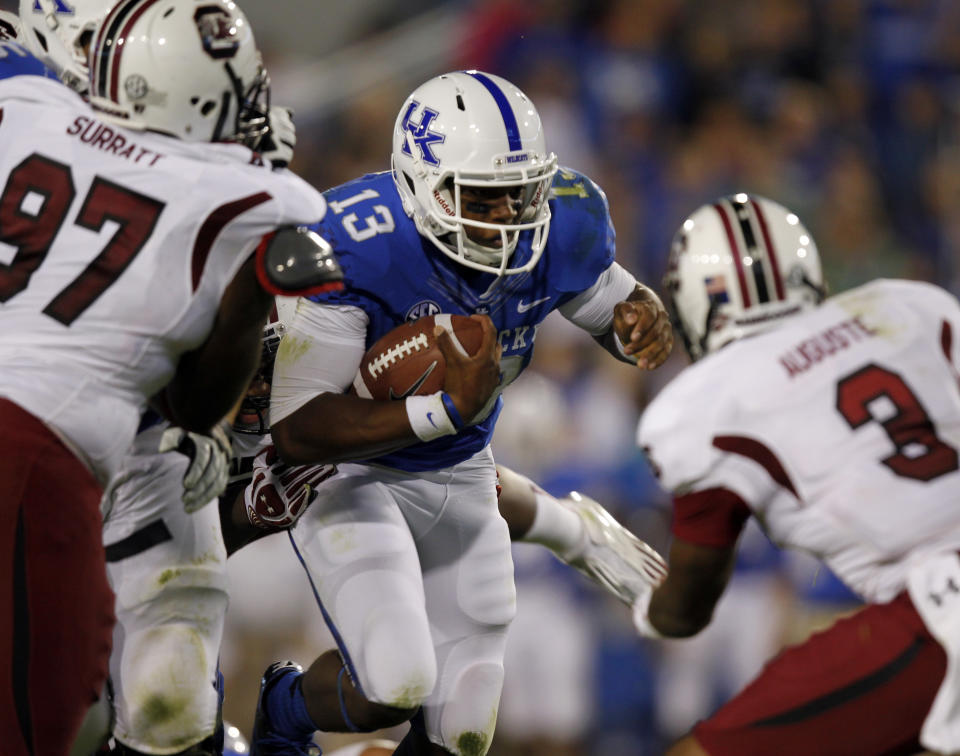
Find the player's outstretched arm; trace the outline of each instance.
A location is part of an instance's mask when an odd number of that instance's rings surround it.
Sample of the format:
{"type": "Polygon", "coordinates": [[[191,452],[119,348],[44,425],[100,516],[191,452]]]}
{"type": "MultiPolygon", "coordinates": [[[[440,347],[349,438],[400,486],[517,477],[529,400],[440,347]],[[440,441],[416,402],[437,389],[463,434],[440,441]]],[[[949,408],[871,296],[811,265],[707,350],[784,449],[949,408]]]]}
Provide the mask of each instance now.
{"type": "Polygon", "coordinates": [[[560,499],[554,497],[526,477],[499,464],[497,470],[500,487],[498,499],[499,512],[509,527],[511,540],[542,544],[551,550],[557,558],[576,569],[628,606],[632,606],[640,595],[658,586],[666,576],[666,565],[659,553],[620,524],[607,510],[594,500],[574,492],[560,499]]]}
{"type": "Polygon", "coordinates": [[[625,300],[615,304],[613,323],[610,331],[600,339],[601,344],[617,358],[636,363],[640,368],[653,370],[663,364],[671,352],[673,345],[673,331],[668,312],[659,297],[648,287],[638,282],[633,292],[625,300]]]}
{"type": "Polygon", "coordinates": [[[648,607],[635,605],[635,623],[641,631],[652,626],[654,633],[664,637],[687,637],[695,635],[709,624],[715,607],[731,576],[735,560],[735,547],[719,547],[698,545],[675,537],[669,553],[669,572],[667,578],[650,596],[648,607]]]}

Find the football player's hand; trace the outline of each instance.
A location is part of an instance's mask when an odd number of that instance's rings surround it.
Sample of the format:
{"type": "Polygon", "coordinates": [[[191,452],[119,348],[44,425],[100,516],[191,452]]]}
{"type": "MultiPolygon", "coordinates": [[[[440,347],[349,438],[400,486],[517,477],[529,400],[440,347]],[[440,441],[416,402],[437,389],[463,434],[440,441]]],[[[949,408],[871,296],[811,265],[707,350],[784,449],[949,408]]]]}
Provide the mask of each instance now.
{"type": "Polygon", "coordinates": [[[502,350],[497,338],[497,330],[487,315],[474,315],[469,316],[480,323],[482,330],[481,345],[472,356],[464,356],[454,345],[449,334],[443,327],[437,326],[435,332],[438,346],[445,359],[445,369],[443,389],[453,401],[461,417],[468,422],[478,414],[498,386],[500,379],[500,355],[502,350]]]}
{"type": "Polygon", "coordinates": [[[191,513],[196,511],[220,495],[227,486],[231,453],[231,443],[224,429],[219,425],[208,435],[188,432],[178,427],[170,427],[163,433],[158,450],[162,452],[178,452],[188,457],[189,464],[183,478],[183,489],[182,499],[185,511],[191,513]]]}
{"type": "Polygon", "coordinates": [[[260,528],[271,530],[288,528],[294,524],[317,496],[317,486],[337,471],[334,465],[288,465],[280,460],[272,444],[259,453],[254,460],[252,479],[244,491],[244,506],[250,523],[260,528]]]}
{"type": "Polygon", "coordinates": [[[673,331],[667,310],[654,292],[645,286],[638,285],[636,292],[628,300],[617,303],[614,308],[614,318],[613,327],[622,347],[623,354],[630,358],[635,359],[638,366],[643,369],[656,369],[668,358],[673,346],[673,331]]]}
{"type": "Polygon", "coordinates": [[[261,141],[258,152],[277,169],[284,168],[291,162],[296,144],[296,131],[293,121],[293,113],[291,109],[275,105],[270,107],[268,120],[270,129],[261,141]]]}

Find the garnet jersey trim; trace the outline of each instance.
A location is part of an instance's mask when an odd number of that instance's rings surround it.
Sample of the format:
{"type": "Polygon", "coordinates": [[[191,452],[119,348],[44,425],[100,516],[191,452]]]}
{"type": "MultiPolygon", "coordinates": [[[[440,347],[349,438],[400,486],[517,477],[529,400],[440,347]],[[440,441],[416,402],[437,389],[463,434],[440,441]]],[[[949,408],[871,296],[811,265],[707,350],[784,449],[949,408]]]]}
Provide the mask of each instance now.
{"type": "Polygon", "coordinates": [[[212,211],[203,223],[198,233],[193,250],[191,270],[193,291],[197,290],[209,252],[223,228],[240,215],[248,210],[272,199],[271,195],[266,192],[261,192],[224,204],[212,211]]]}
{"type": "Polygon", "coordinates": [[[765,445],[757,440],[742,436],[715,436],[712,443],[717,449],[746,457],[760,464],[778,484],[792,493],[796,498],[800,498],[795,487],[777,456],[765,445]]]}
{"type": "Polygon", "coordinates": [[[728,489],[717,487],[678,496],[674,498],[674,515],[672,529],[674,536],[690,543],[702,546],[725,548],[734,546],[751,512],[739,495],[728,489]]]}

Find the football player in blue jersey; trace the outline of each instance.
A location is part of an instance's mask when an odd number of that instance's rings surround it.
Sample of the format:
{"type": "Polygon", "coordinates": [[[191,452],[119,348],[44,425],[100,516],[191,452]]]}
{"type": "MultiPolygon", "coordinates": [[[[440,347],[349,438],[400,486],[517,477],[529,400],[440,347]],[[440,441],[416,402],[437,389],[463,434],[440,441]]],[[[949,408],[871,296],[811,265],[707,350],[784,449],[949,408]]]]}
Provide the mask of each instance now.
{"type": "Polygon", "coordinates": [[[262,681],[252,745],[254,755],[309,753],[314,730],[370,730],[402,722],[420,711],[397,753],[483,755],[491,744],[502,681],[505,634],[516,607],[508,528],[497,509],[496,472],[489,442],[502,403],[500,393],[530,362],[537,325],[554,309],[591,334],[616,357],[649,370],[662,364],[673,346],[669,319],[658,297],[614,261],[614,234],[604,193],[587,176],[560,167],[547,148],[536,107],[518,88],[496,76],[468,70],[440,76],[417,88],[402,106],[395,126],[391,171],[366,176],[326,192],[329,210],[317,230],[337,248],[348,286],[341,294],[302,300],[276,358],[271,415],[274,443],[288,464],[338,463],[339,472],[319,487],[319,498],[288,533],[340,648],[319,657],[306,672],[292,662],[270,665],[262,681]],[[366,348],[400,323],[436,313],[470,315],[480,319],[485,334],[478,353],[459,355],[446,332],[438,335],[447,364],[443,392],[396,401],[371,401],[347,393],[366,348]]]}

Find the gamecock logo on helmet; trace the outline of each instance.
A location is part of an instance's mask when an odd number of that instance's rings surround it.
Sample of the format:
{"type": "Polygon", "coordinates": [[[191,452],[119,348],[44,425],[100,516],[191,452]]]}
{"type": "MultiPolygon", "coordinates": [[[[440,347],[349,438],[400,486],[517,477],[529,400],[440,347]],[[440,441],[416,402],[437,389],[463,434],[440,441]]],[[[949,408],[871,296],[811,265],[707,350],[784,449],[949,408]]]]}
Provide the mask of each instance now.
{"type": "Polygon", "coordinates": [[[194,16],[202,42],[204,50],[214,59],[232,58],[239,48],[240,42],[235,18],[220,6],[202,6],[196,11],[194,16]]]}

